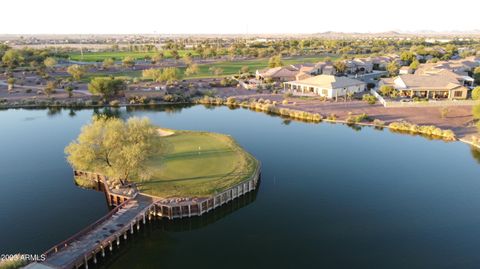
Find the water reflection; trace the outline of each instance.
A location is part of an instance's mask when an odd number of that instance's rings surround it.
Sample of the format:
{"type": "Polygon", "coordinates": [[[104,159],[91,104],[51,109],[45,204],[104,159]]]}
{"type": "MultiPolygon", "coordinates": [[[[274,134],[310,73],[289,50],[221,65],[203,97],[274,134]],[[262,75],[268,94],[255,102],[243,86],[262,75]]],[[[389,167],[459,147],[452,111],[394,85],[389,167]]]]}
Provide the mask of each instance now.
{"type": "Polygon", "coordinates": [[[120,108],[116,107],[105,107],[101,108],[94,108],[93,111],[93,115],[96,116],[105,116],[108,118],[120,118],[122,115],[122,111],[120,108]]]}
{"type": "Polygon", "coordinates": [[[471,153],[473,158],[480,164],[480,150],[477,148],[473,146],[471,146],[471,153]]]}
{"type": "Polygon", "coordinates": [[[191,104],[175,104],[171,105],[153,105],[131,106],[127,106],[126,108],[126,112],[130,114],[130,113],[141,112],[153,112],[151,111],[160,112],[164,112],[168,114],[177,114],[181,112],[184,108],[188,108],[194,106],[191,104]]]}
{"type": "MultiPolygon", "coordinates": [[[[139,253],[142,258],[136,261],[137,268],[154,268],[162,262],[158,257],[165,255],[165,249],[175,243],[171,238],[170,233],[176,233],[192,231],[205,227],[216,222],[253,203],[256,199],[258,192],[258,187],[256,190],[248,193],[202,216],[174,220],[160,219],[155,219],[143,226],[139,231],[128,237],[128,243],[115,247],[114,252],[107,252],[106,258],[99,258],[99,263],[90,267],[95,268],[112,268],[112,266],[118,266],[118,260],[132,252],[138,251],[143,252],[147,250],[158,254],[156,255],[146,255],[139,253]]],[[[125,268],[132,268],[127,263],[119,266],[125,268]]]]}
{"type": "Polygon", "coordinates": [[[51,117],[56,116],[61,114],[62,110],[62,108],[58,107],[49,107],[47,110],[47,116],[51,117]]]}

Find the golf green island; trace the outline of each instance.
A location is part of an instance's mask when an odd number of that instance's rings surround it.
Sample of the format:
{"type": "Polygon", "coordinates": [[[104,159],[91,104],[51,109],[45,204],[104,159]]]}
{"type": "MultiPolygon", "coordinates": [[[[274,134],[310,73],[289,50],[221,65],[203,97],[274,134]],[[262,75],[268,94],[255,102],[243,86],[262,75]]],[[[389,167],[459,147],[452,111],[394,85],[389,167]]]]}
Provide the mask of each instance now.
{"type": "Polygon", "coordinates": [[[139,187],[140,192],[160,197],[180,197],[209,196],[223,191],[251,177],[257,168],[258,162],[249,153],[245,151],[229,136],[215,133],[188,131],[179,131],[159,129],[159,135],[154,141],[153,146],[155,151],[145,164],[152,172],[151,177],[146,180],[132,179],[139,187]]]}
{"type": "MultiPolygon", "coordinates": [[[[124,196],[119,201],[125,200],[134,193],[141,193],[159,199],[172,198],[203,198],[212,196],[225,191],[254,177],[259,169],[259,163],[253,156],[244,150],[230,136],[217,133],[165,129],[154,126],[146,119],[134,118],[127,120],[100,118],[93,118],[92,123],[83,127],[82,132],[76,141],[72,142],[66,149],[68,160],[75,170],[77,184],[83,187],[94,187],[100,178],[105,185],[104,189],[111,189],[112,193],[124,196]]],[[[116,196],[113,204],[117,204],[116,196]]]]}

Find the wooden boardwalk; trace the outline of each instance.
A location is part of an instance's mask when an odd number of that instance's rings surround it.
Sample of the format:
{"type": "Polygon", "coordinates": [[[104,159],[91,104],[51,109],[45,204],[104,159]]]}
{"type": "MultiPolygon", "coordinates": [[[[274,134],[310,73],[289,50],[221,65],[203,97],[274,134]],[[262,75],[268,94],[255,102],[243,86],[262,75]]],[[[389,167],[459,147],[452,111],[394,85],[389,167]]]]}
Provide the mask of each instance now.
{"type": "Polygon", "coordinates": [[[96,263],[98,255],[104,256],[106,250],[112,250],[114,244],[120,244],[121,238],[126,239],[129,233],[133,234],[135,230],[139,230],[141,222],[145,223],[146,219],[150,217],[154,209],[154,200],[150,197],[139,194],[134,198],[123,203],[107,215],[95,223],[63,242],[57,245],[47,252],[47,257],[45,261],[40,263],[33,263],[26,266],[27,269],[66,268],[77,268],[86,264],[85,268],[88,268],[88,261],[96,263]]]}
{"type": "Polygon", "coordinates": [[[75,176],[83,176],[102,184],[104,188],[98,188],[105,192],[109,205],[117,205],[113,210],[103,217],[68,239],[56,245],[44,253],[47,257],[45,261],[32,263],[23,268],[30,269],[68,269],[81,267],[88,269],[89,265],[96,264],[99,257],[104,257],[106,251],[113,251],[113,245],[120,245],[121,241],[127,239],[128,234],[132,234],[140,229],[140,223],[144,224],[154,216],[164,217],[169,219],[184,218],[203,215],[248,193],[256,190],[260,179],[260,164],[254,173],[249,179],[221,192],[209,197],[199,198],[175,198],[163,199],[138,193],[136,186],[129,186],[126,190],[110,188],[107,178],[93,173],[75,171],[75,176]],[[127,190],[127,194],[122,193],[127,190]]]}

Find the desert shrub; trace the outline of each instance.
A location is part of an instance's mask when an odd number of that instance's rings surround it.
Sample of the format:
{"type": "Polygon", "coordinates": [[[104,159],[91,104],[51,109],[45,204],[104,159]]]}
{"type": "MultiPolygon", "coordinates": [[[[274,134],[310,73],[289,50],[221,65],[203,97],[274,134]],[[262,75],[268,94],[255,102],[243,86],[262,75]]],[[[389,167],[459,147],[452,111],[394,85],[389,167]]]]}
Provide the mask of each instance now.
{"type": "Polygon", "coordinates": [[[385,126],[385,122],[381,120],[377,119],[374,119],[373,122],[374,125],[382,127],[385,126]]]}
{"type": "Polygon", "coordinates": [[[120,101],[118,100],[114,100],[110,101],[109,105],[114,107],[118,107],[120,105],[120,101]]]}
{"type": "Polygon", "coordinates": [[[475,87],[472,91],[472,94],[471,95],[473,100],[480,100],[480,86],[475,87]]]}
{"type": "Polygon", "coordinates": [[[362,98],[363,101],[367,102],[367,103],[372,105],[376,103],[376,99],[375,96],[374,96],[370,94],[364,94],[362,98]]]}
{"type": "Polygon", "coordinates": [[[421,126],[414,124],[406,122],[391,122],[388,127],[393,130],[404,131],[406,131],[415,134],[421,134],[434,136],[441,137],[446,140],[455,140],[455,134],[452,130],[446,129],[447,130],[442,130],[442,129],[432,125],[423,125],[421,126]]]}
{"type": "Polygon", "coordinates": [[[337,115],[334,113],[330,113],[332,114],[328,115],[327,119],[332,121],[336,121],[337,119],[337,115]]]}
{"type": "Polygon", "coordinates": [[[228,97],[226,101],[227,106],[228,105],[232,105],[236,103],[236,99],[233,97],[228,97]]]}
{"type": "Polygon", "coordinates": [[[28,260],[26,259],[22,259],[21,256],[23,254],[16,254],[10,258],[8,258],[0,260],[0,268],[3,269],[13,269],[20,268],[28,263],[28,260]]]}

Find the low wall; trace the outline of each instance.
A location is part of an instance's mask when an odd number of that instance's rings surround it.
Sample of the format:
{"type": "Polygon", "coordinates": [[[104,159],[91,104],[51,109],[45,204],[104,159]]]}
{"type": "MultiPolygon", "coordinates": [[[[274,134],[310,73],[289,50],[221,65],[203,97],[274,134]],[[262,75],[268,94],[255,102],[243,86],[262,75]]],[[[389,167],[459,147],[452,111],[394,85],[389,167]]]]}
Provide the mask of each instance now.
{"type": "Polygon", "coordinates": [[[253,175],[249,179],[230,188],[220,193],[208,198],[201,198],[189,200],[175,199],[176,198],[160,200],[156,202],[157,210],[156,209],[157,215],[170,219],[174,219],[195,216],[200,216],[237,198],[249,192],[253,191],[257,188],[261,172],[261,165],[259,163],[253,175]]]}
{"type": "Polygon", "coordinates": [[[381,104],[385,107],[433,107],[456,106],[472,106],[480,104],[480,101],[476,100],[443,100],[439,101],[433,100],[417,102],[408,102],[390,101],[386,101],[378,92],[371,88],[370,93],[376,97],[381,104]]]}
{"type": "MultiPolygon", "coordinates": [[[[227,203],[232,200],[256,189],[260,178],[261,170],[261,163],[259,162],[255,171],[250,178],[218,194],[216,194],[210,197],[200,198],[174,198],[158,200],[155,202],[156,210],[156,214],[161,217],[165,217],[169,219],[173,219],[196,216],[200,216],[214,209],[227,203]]],[[[107,182],[108,178],[102,175],[96,173],[81,171],[74,171],[74,177],[83,177],[103,184],[109,206],[118,205],[134,197],[138,192],[131,196],[115,193],[114,190],[109,189],[107,182]]],[[[141,194],[143,195],[158,199],[157,197],[146,194],[141,194]]]]}

